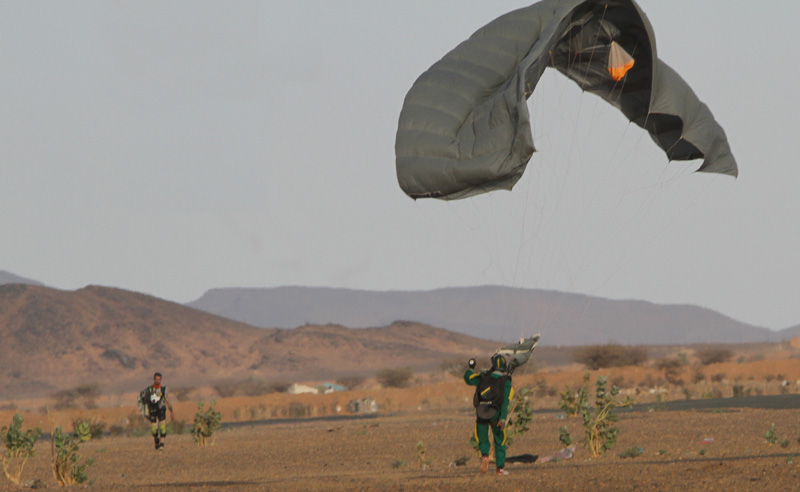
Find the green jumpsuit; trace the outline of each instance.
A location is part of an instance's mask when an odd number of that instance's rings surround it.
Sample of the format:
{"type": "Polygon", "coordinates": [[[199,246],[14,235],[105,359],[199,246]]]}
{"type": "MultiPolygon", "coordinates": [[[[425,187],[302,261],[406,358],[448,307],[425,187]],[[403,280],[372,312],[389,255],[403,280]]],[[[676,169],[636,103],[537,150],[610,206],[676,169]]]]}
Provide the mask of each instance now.
{"type": "MultiPolygon", "coordinates": [[[[501,421],[505,421],[507,417],[509,401],[513,396],[512,382],[509,376],[505,383],[504,390],[504,397],[499,414],[488,424],[481,423],[476,420],[475,429],[475,436],[478,442],[480,451],[483,456],[488,456],[491,448],[491,442],[489,439],[489,428],[491,427],[495,445],[495,454],[496,464],[498,468],[503,468],[505,463],[506,445],[506,435],[505,428],[499,428],[497,424],[501,421]]],[[[467,369],[464,375],[464,379],[467,384],[474,386],[478,386],[481,379],[481,372],[476,372],[471,369],[467,369]]],[[[503,377],[503,373],[498,371],[492,371],[489,377],[498,378],[503,377]]]]}

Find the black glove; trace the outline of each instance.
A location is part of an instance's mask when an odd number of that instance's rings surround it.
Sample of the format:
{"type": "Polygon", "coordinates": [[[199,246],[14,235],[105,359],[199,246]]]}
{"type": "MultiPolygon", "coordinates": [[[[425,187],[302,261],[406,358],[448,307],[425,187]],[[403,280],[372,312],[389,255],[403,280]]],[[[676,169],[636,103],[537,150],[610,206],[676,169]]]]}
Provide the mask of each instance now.
{"type": "Polygon", "coordinates": [[[469,359],[468,365],[470,369],[474,369],[476,366],[476,361],[474,358],[470,358],[472,359],[469,359]]]}

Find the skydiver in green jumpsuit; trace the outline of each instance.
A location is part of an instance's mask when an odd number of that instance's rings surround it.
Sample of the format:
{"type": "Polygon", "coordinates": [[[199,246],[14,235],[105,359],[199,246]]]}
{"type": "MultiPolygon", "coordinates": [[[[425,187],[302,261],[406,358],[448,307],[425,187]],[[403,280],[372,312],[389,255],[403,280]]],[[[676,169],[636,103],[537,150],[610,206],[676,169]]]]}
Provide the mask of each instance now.
{"type": "Polygon", "coordinates": [[[469,366],[464,375],[464,379],[467,384],[478,387],[476,393],[480,390],[485,395],[490,396],[494,389],[495,396],[492,402],[487,401],[483,404],[479,404],[480,395],[476,394],[476,403],[477,415],[474,433],[482,456],[480,473],[487,473],[489,465],[489,454],[491,447],[491,442],[489,436],[489,428],[491,428],[495,447],[496,468],[496,475],[505,475],[509,474],[504,469],[506,449],[506,436],[505,427],[507,419],[509,402],[513,397],[513,392],[511,376],[505,373],[507,366],[506,358],[502,354],[497,354],[492,357],[492,369],[475,373],[475,359],[470,359],[469,366]]]}

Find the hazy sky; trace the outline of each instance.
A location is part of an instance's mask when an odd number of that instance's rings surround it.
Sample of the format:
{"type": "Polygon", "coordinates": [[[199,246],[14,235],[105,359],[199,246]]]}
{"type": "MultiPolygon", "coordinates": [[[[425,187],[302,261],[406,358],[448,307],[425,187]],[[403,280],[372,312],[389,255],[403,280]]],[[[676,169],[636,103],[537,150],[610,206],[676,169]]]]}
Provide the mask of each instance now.
{"type": "Polygon", "coordinates": [[[729,0],[639,0],[654,27],[659,56],[683,76],[723,126],[740,167],[740,178],[694,173],[700,162],[670,163],[648,136],[614,109],[551,69],[529,102],[537,150],[522,181],[512,190],[454,202],[409,199],[398,188],[394,165],[394,140],[398,116],[406,92],[424,70],[486,22],[529,2],[505,0],[191,2],[187,1],[1,2],[0,15],[0,268],[65,290],[92,284],[120,287],[180,302],[193,301],[209,288],[304,285],[383,290],[412,290],[487,284],[559,290],[612,298],[696,304],[758,326],[779,329],[800,323],[800,163],[797,158],[800,66],[795,33],[800,1],[771,0],[762,7],[740,8],[729,0]]]}

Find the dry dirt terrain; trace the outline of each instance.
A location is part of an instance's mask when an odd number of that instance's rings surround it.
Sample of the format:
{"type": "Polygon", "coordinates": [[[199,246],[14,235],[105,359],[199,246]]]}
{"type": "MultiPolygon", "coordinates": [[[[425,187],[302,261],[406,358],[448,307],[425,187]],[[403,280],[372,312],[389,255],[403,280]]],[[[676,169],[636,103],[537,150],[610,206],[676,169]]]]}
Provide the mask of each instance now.
{"type": "MultiPolygon", "coordinates": [[[[170,436],[164,451],[153,451],[151,438],[109,437],[84,444],[81,452],[98,460],[88,471],[93,481],[90,490],[207,491],[284,490],[450,490],[454,491],[509,490],[566,491],[607,490],[644,490],[797,491],[800,485],[800,445],[796,440],[800,427],[796,410],[738,410],[719,412],[633,412],[624,414],[619,423],[621,431],[616,449],[595,460],[579,445],[572,460],[509,466],[510,476],[479,475],[477,458],[467,442],[473,422],[471,416],[433,412],[345,421],[307,421],[242,427],[221,431],[213,445],[198,449],[188,435],[170,436]],[[774,422],[779,433],[793,439],[788,448],[767,444],[761,434],[774,422]],[[422,441],[433,466],[424,470],[417,465],[417,442],[422,441]],[[634,446],[644,448],[644,454],[635,458],[619,458],[618,453],[634,446]],[[455,466],[451,463],[463,456],[470,457],[466,466],[455,466]]],[[[566,423],[576,437],[580,426],[576,418],[559,418],[556,412],[536,415],[530,432],[519,438],[508,451],[510,455],[525,453],[547,455],[558,450],[558,428],[566,423]]],[[[47,489],[56,487],[47,464],[47,442],[39,443],[40,454],[28,463],[25,478],[40,478],[47,489]]],[[[15,490],[6,482],[2,490],[15,490]]]]}
{"type": "MultiPolygon", "coordinates": [[[[217,405],[227,426],[220,430],[213,445],[199,449],[188,434],[169,436],[164,451],[153,451],[151,437],[109,436],[82,444],[81,455],[97,459],[88,470],[89,490],[114,491],[139,490],[170,491],[323,490],[441,490],[464,491],[501,490],[572,491],[603,490],[643,490],[800,491],[800,416],[797,409],[768,409],[736,408],[736,403],[745,399],[730,398],[730,386],[737,377],[744,386],[773,395],[779,392],[779,382],[762,380],[759,371],[781,370],[793,379],[787,395],[797,401],[798,359],[784,366],[773,360],[769,370],[760,362],[707,368],[708,373],[725,372],[732,381],[715,383],[724,396],[715,410],[672,411],[647,390],[639,393],[637,411],[620,412],[620,433],[615,449],[596,459],[579,443],[583,431],[578,417],[565,417],[557,408],[558,397],[537,398],[531,431],[517,438],[509,450],[509,456],[520,454],[551,455],[560,449],[559,428],[566,425],[578,444],[573,459],[546,463],[508,464],[509,476],[480,475],[478,458],[468,442],[475,422],[470,412],[471,389],[455,378],[405,389],[369,389],[323,395],[272,395],[224,398],[217,405]],[[379,402],[382,410],[373,416],[355,418],[342,409],[350,399],[370,396],[379,402]],[[762,435],[774,423],[780,440],[789,440],[788,447],[768,444],[762,435]],[[421,441],[432,466],[423,469],[417,462],[417,443],[421,441]],[[641,447],[644,453],[635,458],[621,458],[620,452],[641,447]],[[313,418],[289,418],[293,409],[313,418]],[[455,466],[456,459],[468,457],[466,466],[455,466]],[[752,381],[735,373],[756,374],[752,381]]],[[[71,430],[70,420],[78,416],[100,420],[109,425],[132,426],[132,396],[108,401],[95,410],[61,410],[56,415],[56,424],[71,430]]],[[[37,444],[38,455],[27,463],[24,480],[40,479],[38,485],[53,489],[57,487],[49,468],[49,441],[44,439],[37,444]]],[[[515,378],[517,386],[546,383],[552,388],[580,381],[582,371],[562,371],[551,374],[521,374],[515,378]]],[[[28,411],[21,401],[26,426],[37,425],[49,431],[49,422],[38,410],[28,411]]],[[[177,419],[191,422],[197,404],[189,401],[175,404],[177,419]]],[[[645,376],[646,368],[627,369],[627,373],[609,376],[631,380],[645,376]]],[[[0,423],[8,425],[14,410],[0,411],[0,423]]],[[[4,479],[0,478],[0,490],[17,490],[4,479]]],[[[697,394],[710,382],[686,387],[697,394]]],[[[664,393],[677,399],[679,390],[664,393]]],[[[42,402],[29,402],[36,409],[42,402]]]]}

